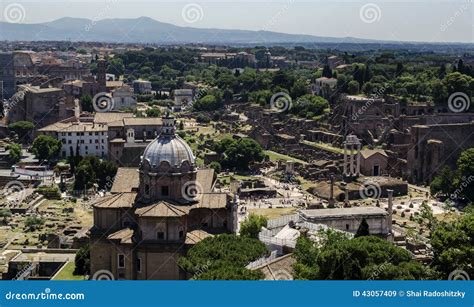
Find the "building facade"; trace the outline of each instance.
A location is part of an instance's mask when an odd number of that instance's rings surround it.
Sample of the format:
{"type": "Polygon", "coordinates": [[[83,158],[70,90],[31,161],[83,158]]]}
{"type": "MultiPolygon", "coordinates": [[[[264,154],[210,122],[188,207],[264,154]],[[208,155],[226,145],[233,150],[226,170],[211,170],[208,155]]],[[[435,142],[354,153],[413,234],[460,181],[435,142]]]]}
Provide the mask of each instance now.
{"type": "MultiPolygon", "coordinates": [[[[91,275],[107,272],[116,279],[186,279],[186,274],[177,264],[178,258],[186,253],[189,248],[203,239],[217,233],[231,232],[235,218],[235,214],[228,195],[214,191],[213,170],[197,169],[193,152],[185,141],[175,134],[175,119],[170,116],[164,116],[161,134],[147,146],[143,154],[137,176],[117,176],[112,188],[113,194],[98,200],[94,205],[94,225],[90,231],[91,249],[91,275]]],[[[125,172],[120,169],[118,174],[125,172]]]]}
{"type": "Polygon", "coordinates": [[[75,122],[59,122],[40,129],[38,133],[52,136],[62,142],[62,146],[60,155],[63,159],[71,156],[95,156],[99,158],[105,158],[108,154],[108,128],[106,125],[90,123],[75,122]]]}
{"type": "Polygon", "coordinates": [[[152,86],[150,81],[140,80],[136,80],[134,81],[133,82],[133,87],[134,93],[139,94],[147,94],[151,93],[152,89],[152,86]]]}
{"type": "Polygon", "coordinates": [[[112,91],[112,96],[114,104],[114,106],[113,110],[133,109],[136,108],[137,100],[133,97],[132,92],[130,87],[126,85],[123,86],[118,88],[112,91]]]}
{"type": "Polygon", "coordinates": [[[0,97],[2,99],[7,99],[13,96],[15,92],[15,74],[13,57],[13,53],[0,53],[0,90],[1,88],[0,97]]]}

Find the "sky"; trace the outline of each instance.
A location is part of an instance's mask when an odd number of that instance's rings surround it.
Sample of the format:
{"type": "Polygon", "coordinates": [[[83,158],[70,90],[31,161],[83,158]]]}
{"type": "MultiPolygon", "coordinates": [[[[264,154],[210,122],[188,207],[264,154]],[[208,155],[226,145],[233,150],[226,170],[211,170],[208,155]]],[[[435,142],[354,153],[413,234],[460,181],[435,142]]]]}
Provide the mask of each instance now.
{"type": "Polygon", "coordinates": [[[400,41],[444,42],[461,42],[474,43],[474,0],[374,0],[370,1],[350,0],[321,1],[317,0],[222,0],[188,1],[174,0],[61,0],[0,0],[0,21],[28,23],[41,23],[64,17],[76,17],[97,20],[108,18],[134,18],[145,16],[164,22],[190,27],[253,30],[266,30],[286,33],[336,37],[352,37],[400,41]]]}

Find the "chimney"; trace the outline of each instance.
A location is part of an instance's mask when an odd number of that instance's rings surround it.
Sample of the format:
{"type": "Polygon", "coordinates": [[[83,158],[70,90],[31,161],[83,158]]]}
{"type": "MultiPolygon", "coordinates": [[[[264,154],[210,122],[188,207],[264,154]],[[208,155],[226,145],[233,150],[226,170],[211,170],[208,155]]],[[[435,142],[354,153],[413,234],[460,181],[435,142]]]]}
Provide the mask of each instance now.
{"type": "Polygon", "coordinates": [[[389,189],[387,189],[388,201],[388,211],[389,215],[388,222],[388,229],[390,234],[392,234],[392,223],[393,205],[393,190],[389,189]]]}

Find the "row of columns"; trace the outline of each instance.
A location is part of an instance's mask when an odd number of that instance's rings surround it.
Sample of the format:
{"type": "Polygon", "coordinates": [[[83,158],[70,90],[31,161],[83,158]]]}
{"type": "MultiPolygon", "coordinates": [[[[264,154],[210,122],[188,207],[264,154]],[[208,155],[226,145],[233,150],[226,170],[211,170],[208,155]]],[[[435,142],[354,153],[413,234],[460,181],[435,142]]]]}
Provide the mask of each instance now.
{"type": "Polygon", "coordinates": [[[344,159],[343,172],[344,176],[349,177],[355,177],[360,176],[360,159],[361,143],[359,139],[354,135],[348,135],[344,144],[344,159]],[[357,153],[354,155],[354,151],[357,153]],[[348,164],[349,161],[349,166],[348,164]]]}

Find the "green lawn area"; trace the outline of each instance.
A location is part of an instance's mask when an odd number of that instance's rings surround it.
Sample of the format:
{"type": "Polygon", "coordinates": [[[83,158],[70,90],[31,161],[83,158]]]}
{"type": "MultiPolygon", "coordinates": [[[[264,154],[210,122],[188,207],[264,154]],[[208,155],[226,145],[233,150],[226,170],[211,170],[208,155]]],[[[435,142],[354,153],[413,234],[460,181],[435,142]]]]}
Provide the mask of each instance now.
{"type": "Polygon", "coordinates": [[[304,161],[290,156],[278,153],[273,151],[268,150],[263,152],[265,152],[269,157],[271,161],[275,162],[279,160],[283,160],[301,163],[302,164],[306,164],[308,163],[304,161]]]}
{"type": "Polygon", "coordinates": [[[84,280],[84,277],[81,275],[73,275],[73,274],[75,267],[75,263],[73,262],[68,262],[55,277],[53,280],[84,280]]]}
{"type": "Polygon", "coordinates": [[[253,213],[255,214],[264,216],[270,219],[278,218],[285,215],[290,215],[295,213],[296,212],[296,208],[254,208],[256,209],[249,208],[249,213],[253,213]]]}

